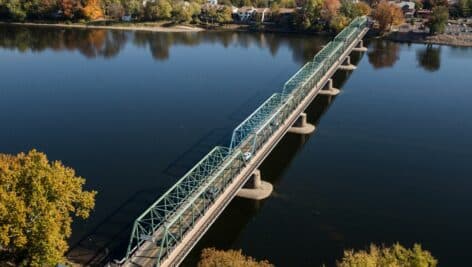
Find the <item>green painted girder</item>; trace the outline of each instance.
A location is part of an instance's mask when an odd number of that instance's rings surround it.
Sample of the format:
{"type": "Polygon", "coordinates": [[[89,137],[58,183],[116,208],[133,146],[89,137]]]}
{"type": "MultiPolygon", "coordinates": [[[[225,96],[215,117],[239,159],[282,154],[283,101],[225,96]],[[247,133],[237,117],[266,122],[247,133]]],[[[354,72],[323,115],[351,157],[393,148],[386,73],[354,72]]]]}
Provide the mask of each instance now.
{"type": "Polygon", "coordinates": [[[273,94],[234,130],[229,148],[221,147],[216,147],[211,151],[173,186],[136,219],[134,223],[126,255],[127,260],[135,251],[147,241],[153,242],[159,248],[156,257],[156,263],[158,267],[162,261],[182,239],[185,235],[205,213],[215,200],[233,180],[245,166],[247,160],[246,153],[253,155],[261,148],[279,127],[306,97],[350,44],[367,25],[367,17],[360,17],[355,19],[337,36],[315,55],[312,61],[307,63],[284,84],[282,92],[273,94]]]}

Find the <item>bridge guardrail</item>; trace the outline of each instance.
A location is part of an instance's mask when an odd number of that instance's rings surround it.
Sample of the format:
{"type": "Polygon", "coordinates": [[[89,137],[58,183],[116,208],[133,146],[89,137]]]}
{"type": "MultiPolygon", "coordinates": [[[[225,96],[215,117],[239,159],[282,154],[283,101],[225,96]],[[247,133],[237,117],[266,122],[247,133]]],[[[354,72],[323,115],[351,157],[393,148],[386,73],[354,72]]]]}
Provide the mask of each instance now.
{"type": "Polygon", "coordinates": [[[122,262],[129,258],[144,242],[151,241],[160,248],[157,257],[157,265],[161,262],[199,219],[232,180],[244,167],[247,160],[245,153],[249,152],[253,156],[278,128],[298,106],[336,61],[362,30],[366,27],[367,17],[360,17],[355,19],[345,29],[314,56],[313,60],[308,62],[299,70],[284,84],[282,93],[276,93],[271,96],[240,124],[233,131],[229,148],[221,147],[216,147],[211,151],[173,186],[136,219],[134,223],[126,255],[122,262]],[[242,150],[243,143],[246,150],[242,150]],[[160,237],[156,238],[161,233],[160,237]]]}

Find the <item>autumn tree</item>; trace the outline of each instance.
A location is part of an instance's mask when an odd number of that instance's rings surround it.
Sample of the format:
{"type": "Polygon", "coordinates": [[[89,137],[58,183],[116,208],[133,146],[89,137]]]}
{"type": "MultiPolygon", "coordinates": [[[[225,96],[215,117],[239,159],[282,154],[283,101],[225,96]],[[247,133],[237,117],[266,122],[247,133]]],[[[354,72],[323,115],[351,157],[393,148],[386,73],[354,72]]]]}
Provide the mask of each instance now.
{"type": "Polygon", "coordinates": [[[22,153],[15,155],[0,154],[0,254],[11,264],[18,266],[51,266],[64,261],[63,255],[68,248],[67,239],[71,234],[72,215],[86,219],[94,206],[95,191],[83,191],[85,180],[75,174],[74,170],[65,166],[59,161],[49,161],[45,154],[32,150],[26,154],[22,153]]]}
{"type": "Polygon", "coordinates": [[[62,12],[63,12],[63,16],[67,19],[73,19],[81,8],[81,4],[80,1],[76,0],[58,0],[59,7],[62,12]]]}
{"type": "Polygon", "coordinates": [[[375,245],[371,245],[368,251],[361,250],[356,252],[352,250],[345,251],[342,260],[337,263],[337,267],[356,267],[360,266],[365,267],[392,266],[404,266],[427,267],[433,267],[437,266],[438,262],[428,251],[422,249],[420,245],[416,244],[410,249],[405,248],[398,243],[390,247],[379,247],[375,245]]]}
{"type": "Polygon", "coordinates": [[[329,21],[339,13],[339,10],[341,6],[341,2],[338,0],[325,0],[323,3],[323,7],[322,14],[324,19],[328,21],[329,21]]]}
{"type": "Polygon", "coordinates": [[[392,26],[396,26],[401,24],[404,20],[403,12],[400,8],[395,5],[390,3],[385,0],[382,0],[375,8],[372,12],[372,17],[377,21],[379,25],[379,29],[383,32],[390,29],[392,26]]]}
{"type": "Polygon", "coordinates": [[[330,22],[330,28],[334,30],[335,32],[339,32],[349,25],[350,21],[349,18],[343,15],[337,15],[333,17],[330,22]]]}
{"type": "Polygon", "coordinates": [[[443,33],[445,30],[447,22],[449,18],[449,12],[447,7],[443,6],[438,6],[433,8],[431,15],[427,23],[428,28],[429,26],[430,34],[434,34],[443,33]]]}
{"type": "Polygon", "coordinates": [[[370,6],[365,2],[363,1],[359,1],[359,2],[355,4],[357,9],[358,9],[359,14],[363,16],[369,16],[371,14],[372,10],[370,6]]]}
{"type": "Polygon", "coordinates": [[[103,11],[100,4],[100,0],[87,0],[87,2],[85,5],[82,9],[82,13],[84,17],[90,20],[96,20],[102,18],[103,18],[103,11]]]}
{"type": "Polygon", "coordinates": [[[312,28],[316,21],[320,16],[323,5],[323,0],[302,0],[299,4],[300,8],[297,9],[295,15],[295,23],[297,27],[304,30],[308,30],[312,28]]]}
{"type": "Polygon", "coordinates": [[[246,256],[242,254],[241,250],[236,250],[220,251],[213,248],[207,248],[202,251],[201,258],[200,262],[198,263],[198,267],[274,267],[267,260],[259,261],[256,260],[251,257],[246,256]]]}

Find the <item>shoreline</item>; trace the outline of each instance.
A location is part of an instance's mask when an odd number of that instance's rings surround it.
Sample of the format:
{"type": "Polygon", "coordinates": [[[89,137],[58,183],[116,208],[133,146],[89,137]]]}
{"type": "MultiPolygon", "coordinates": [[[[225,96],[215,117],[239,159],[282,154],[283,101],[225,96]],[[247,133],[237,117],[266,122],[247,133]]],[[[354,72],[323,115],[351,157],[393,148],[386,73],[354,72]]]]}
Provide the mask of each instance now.
{"type": "Polygon", "coordinates": [[[114,25],[95,25],[80,23],[73,23],[37,22],[12,22],[0,21],[0,25],[26,26],[37,27],[65,28],[88,29],[96,29],[119,30],[136,31],[159,32],[177,33],[186,32],[199,32],[206,31],[223,32],[227,31],[238,32],[258,32],[271,33],[294,34],[299,34],[303,35],[308,34],[313,34],[321,36],[327,36],[332,35],[332,33],[326,32],[311,32],[295,30],[285,27],[278,28],[274,27],[266,27],[258,29],[251,28],[251,25],[241,24],[209,25],[192,26],[184,25],[163,26],[168,22],[164,21],[160,22],[144,22],[131,24],[122,23],[118,23],[114,25]]]}
{"type": "Polygon", "coordinates": [[[120,25],[91,25],[76,23],[69,24],[61,23],[49,23],[27,22],[5,22],[1,21],[0,25],[30,26],[46,27],[65,28],[91,29],[97,29],[120,30],[140,31],[157,32],[196,32],[205,31],[206,29],[198,27],[187,26],[183,25],[179,25],[167,27],[158,24],[154,25],[149,25],[147,26],[143,24],[143,26],[135,25],[124,26],[120,25]]]}
{"type": "Polygon", "coordinates": [[[434,45],[432,44],[441,45],[445,45],[459,47],[472,47],[472,34],[462,35],[441,34],[435,35],[430,35],[426,33],[420,32],[393,32],[381,38],[396,42],[413,43],[423,44],[434,45]]]}

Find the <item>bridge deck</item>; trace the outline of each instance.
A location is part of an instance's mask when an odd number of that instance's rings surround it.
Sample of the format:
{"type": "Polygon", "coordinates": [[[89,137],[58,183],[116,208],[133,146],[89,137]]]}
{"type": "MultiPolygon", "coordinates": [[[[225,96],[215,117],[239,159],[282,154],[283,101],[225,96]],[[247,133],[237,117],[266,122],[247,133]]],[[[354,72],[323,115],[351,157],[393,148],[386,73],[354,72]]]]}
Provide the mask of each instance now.
{"type": "Polygon", "coordinates": [[[213,150],[162,197],[158,200],[135,221],[127,255],[118,265],[133,266],[175,266],[179,264],[226,207],[249,178],[279,142],[332,76],[367,32],[366,19],[362,17],[356,19],[332,41],[286,83],[282,94],[275,94],[265,102],[234,130],[230,148],[217,147],[213,150]]]}

